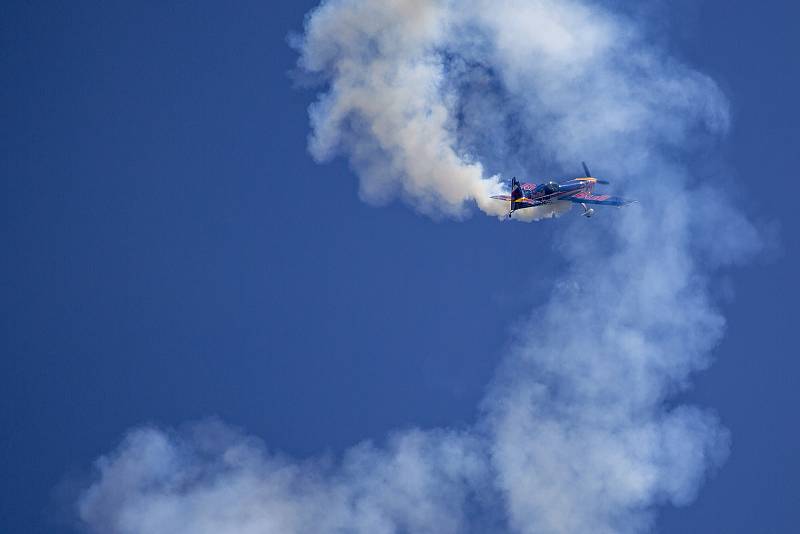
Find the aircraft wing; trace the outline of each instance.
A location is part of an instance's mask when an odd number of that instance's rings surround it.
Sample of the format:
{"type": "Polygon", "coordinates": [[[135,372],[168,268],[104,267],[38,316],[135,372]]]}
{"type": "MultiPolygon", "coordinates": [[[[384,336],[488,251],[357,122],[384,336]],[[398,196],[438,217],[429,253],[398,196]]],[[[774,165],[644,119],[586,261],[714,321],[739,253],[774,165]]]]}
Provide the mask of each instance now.
{"type": "Polygon", "coordinates": [[[600,194],[582,193],[578,193],[578,194],[568,197],[562,199],[576,203],[591,204],[617,206],[622,206],[636,202],[635,200],[630,200],[614,196],[600,194]]]}

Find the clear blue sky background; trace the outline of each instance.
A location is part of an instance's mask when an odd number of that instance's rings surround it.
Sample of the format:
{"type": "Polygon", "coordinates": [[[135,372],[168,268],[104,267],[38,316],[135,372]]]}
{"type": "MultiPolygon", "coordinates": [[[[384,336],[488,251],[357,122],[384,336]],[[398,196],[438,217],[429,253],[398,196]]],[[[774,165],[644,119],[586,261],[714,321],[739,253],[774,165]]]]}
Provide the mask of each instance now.
{"type": "MultiPolygon", "coordinates": [[[[11,533],[71,532],[60,516],[58,485],[82,473],[97,456],[112,449],[128,427],[147,422],[172,426],[214,414],[263,438],[271,446],[300,457],[347,446],[411,424],[426,427],[470,422],[509,336],[508,325],[533,305],[541,287],[531,287],[531,299],[512,299],[511,281],[551,279],[562,262],[548,244],[559,236],[559,223],[502,225],[481,215],[463,223],[433,222],[398,204],[377,210],[358,201],[355,178],[342,161],[319,167],[306,153],[308,91],[293,88],[287,73],[297,58],[285,41],[315,2],[4,2],[0,10],[1,125],[0,307],[0,531],[11,533]],[[503,258],[513,240],[525,241],[538,256],[503,258]],[[309,193],[329,201],[304,211],[301,198],[309,193]]],[[[683,397],[716,410],[733,434],[732,456],[690,507],[662,511],[660,532],[796,532],[800,519],[799,361],[795,344],[799,250],[796,236],[800,75],[798,9],[793,2],[676,2],[659,23],[674,53],[717,79],[733,102],[734,130],[721,149],[741,187],[744,206],[754,218],[781,227],[780,253],[730,271],[716,284],[730,326],[715,363],[683,397]]]]}

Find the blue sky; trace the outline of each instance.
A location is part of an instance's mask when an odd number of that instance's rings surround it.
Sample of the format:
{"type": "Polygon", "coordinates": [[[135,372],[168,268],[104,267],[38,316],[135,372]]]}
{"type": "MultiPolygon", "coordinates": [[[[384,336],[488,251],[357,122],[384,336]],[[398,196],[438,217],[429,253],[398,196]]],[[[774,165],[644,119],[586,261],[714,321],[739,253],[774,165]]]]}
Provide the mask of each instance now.
{"type": "MultiPolygon", "coordinates": [[[[487,217],[434,222],[399,203],[376,209],[358,200],[356,177],[342,158],[320,166],[307,153],[309,90],[295,87],[289,74],[298,56],[285,42],[315,2],[170,5],[93,2],[56,7],[12,1],[2,9],[3,172],[2,355],[0,359],[0,530],[11,532],[72,532],[63,512],[63,492],[83,477],[92,460],[112,449],[130,427],[144,423],[173,426],[215,415],[295,457],[340,452],[354,443],[412,425],[426,428],[469,424],[509,340],[510,326],[530,309],[565,262],[550,244],[559,238],[560,222],[502,225],[487,217]],[[508,254],[513,243],[525,243],[529,257],[508,254]],[[308,209],[302,205],[308,194],[325,200],[308,209]]],[[[729,325],[711,366],[679,400],[714,409],[733,436],[731,455],[690,506],[660,510],[658,532],[791,532],[798,518],[797,363],[790,337],[796,300],[797,242],[790,182],[800,165],[796,148],[800,73],[790,54],[800,45],[794,28],[799,9],[785,1],[733,8],[727,2],[654,7],[651,23],[674,55],[716,79],[732,103],[733,128],[717,150],[732,175],[707,179],[732,183],[735,198],[772,243],[758,259],[723,271],[711,285],[729,325]]]]}

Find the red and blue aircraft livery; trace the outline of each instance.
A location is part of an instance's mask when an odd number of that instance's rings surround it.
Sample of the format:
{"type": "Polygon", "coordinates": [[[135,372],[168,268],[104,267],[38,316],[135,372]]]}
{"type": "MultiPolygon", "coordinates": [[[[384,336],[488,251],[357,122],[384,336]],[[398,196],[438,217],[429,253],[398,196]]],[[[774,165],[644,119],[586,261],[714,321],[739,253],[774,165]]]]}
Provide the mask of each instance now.
{"type": "Polygon", "coordinates": [[[604,194],[593,194],[595,184],[608,184],[609,182],[592,177],[587,166],[583,163],[585,177],[576,178],[560,183],[553,181],[541,184],[521,183],[513,177],[511,195],[494,196],[490,198],[510,202],[509,218],[516,210],[549,204],[558,201],[568,201],[580,204],[584,210],[583,215],[590,218],[595,211],[586,204],[606,205],[620,207],[637,201],[604,194]]]}

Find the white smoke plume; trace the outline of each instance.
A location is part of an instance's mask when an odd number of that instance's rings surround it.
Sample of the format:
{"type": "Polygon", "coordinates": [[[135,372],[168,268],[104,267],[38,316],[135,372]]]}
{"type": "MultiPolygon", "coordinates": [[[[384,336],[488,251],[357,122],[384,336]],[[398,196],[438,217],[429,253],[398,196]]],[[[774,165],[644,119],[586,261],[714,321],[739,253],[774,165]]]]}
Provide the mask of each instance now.
{"type": "Polygon", "coordinates": [[[399,197],[426,214],[464,217],[475,204],[489,215],[502,215],[507,207],[486,197],[503,189],[501,174],[533,172],[539,165],[573,169],[582,159],[599,162],[615,183],[643,203],[586,226],[564,220],[562,250],[571,268],[556,281],[549,299],[517,328],[514,347],[488,389],[478,420],[469,428],[401,431],[381,445],[362,443],[345,452],[343,458],[300,462],[272,453],[261,442],[214,422],[175,432],[148,427],[132,430],[117,450],[97,461],[95,478],[77,502],[80,520],[88,531],[106,533],[418,533],[507,532],[528,534],[645,532],[651,528],[657,505],[690,503],[705,476],[727,455],[728,435],[711,413],[669,402],[686,385],[692,372],[708,366],[711,352],[723,333],[724,321],[709,300],[704,266],[731,262],[754,247],[753,227],[731,207],[729,224],[740,236],[705,246],[707,234],[719,218],[693,203],[693,182],[679,161],[690,151],[728,128],[727,103],[714,83],[648,43],[646,28],[587,0],[328,0],[309,14],[299,47],[301,68],[325,81],[325,91],[311,109],[311,153],[320,160],[346,154],[359,176],[361,196],[370,203],[385,203],[399,197]]]}

